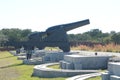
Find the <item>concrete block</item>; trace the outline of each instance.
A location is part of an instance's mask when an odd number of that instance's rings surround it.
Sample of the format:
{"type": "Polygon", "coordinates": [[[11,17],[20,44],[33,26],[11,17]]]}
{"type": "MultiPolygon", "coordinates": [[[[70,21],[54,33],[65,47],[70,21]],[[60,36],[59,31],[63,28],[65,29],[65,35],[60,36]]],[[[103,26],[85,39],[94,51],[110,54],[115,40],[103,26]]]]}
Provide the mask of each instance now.
{"type": "Polygon", "coordinates": [[[110,80],[110,74],[108,73],[102,73],[101,78],[102,76],[102,80],[110,80]]]}
{"type": "Polygon", "coordinates": [[[32,59],[26,60],[28,59],[24,59],[23,62],[24,64],[31,65],[38,65],[44,63],[40,60],[36,60],[32,59]]]}
{"type": "Polygon", "coordinates": [[[26,59],[26,56],[18,56],[17,60],[18,58],[18,60],[22,60],[26,59]]]}
{"type": "Polygon", "coordinates": [[[43,64],[44,63],[49,62],[50,61],[50,57],[46,56],[42,57],[43,64]]]}
{"type": "Polygon", "coordinates": [[[73,69],[74,67],[72,63],[66,62],[66,69],[73,69]]]}
{"type": "Polygon", "coordinates": [[[63,60],[59,61],[60,67],[62,69],[63,69],[62,64],[63,61],[61,61],[63,60]]]}
{"type": "Polygon", "coordinates": [[[113,64],[109,63],[108,65],[108,69],[107,69],[111,75],[112,73],[113,75],[113,64]]]}
{"type": "Polygon", "coordinates": [[[74,68],[73,63],[70,63],[65,61],[61,61],[59,62],[60,64],[61,69],[73,69],[74,68]]]}
{"type": "Polygon", "coordinates": [[[119,70],[120,66],[120,62],[110,62],[108,65],[108,73],[106,73],[102,74],[102,80],[120,80],[120,68],[119,70]]]}
{"type": "Polygon", "coordinates": [[[63,61],[58,62],[60,63],[60,68],[62,69],[66,69],[66,63],[67,62],[63,61]]]}
{"type": "Polygon", "coordinates": [[[109,67],[108,70],[113,74],[117,76],[120,76],[120,62],[112,62],[114,63],[109,63],[109,67]]]}
{"type": "Polygon", "coordinates": [[[75,69],[92,69],[93,70],[93,69],[107,69],[107,64],[108,64],[109,56],[81,56],[81,55],[66,55],[64,56],[64,61],[68,62],[73,63],[76,67],[75,69]],[[79,63],[76,65],[76,63],[79,63]],[[79,64],[81,64],[79,65],[79,64]],[[81,66],[82,65],[82,66],[81,66]],[[82,67],[82,68],[81,68],[82,67]]]}
{"type": "Polygon", "coordinates": [[[60,68],[65,69],[66,69],[66,62],[62,62],[62,67],[60,68]]]}
{"type": "Polygon", "coordinates": [[[82,64],[78,63],[74,63],[74,69],[77,70],[82,70],[82,64]]]}

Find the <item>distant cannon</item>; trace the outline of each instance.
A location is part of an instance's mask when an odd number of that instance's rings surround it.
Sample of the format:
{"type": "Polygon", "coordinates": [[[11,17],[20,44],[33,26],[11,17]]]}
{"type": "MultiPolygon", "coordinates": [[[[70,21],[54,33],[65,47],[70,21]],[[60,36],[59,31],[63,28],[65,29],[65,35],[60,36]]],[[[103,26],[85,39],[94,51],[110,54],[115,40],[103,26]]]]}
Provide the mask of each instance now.
{"type": "Polygon", "coordinates": [[[20,47],[24,47],[25,50],[33,50],[35,46],[36,47],[40,49],[40,50],[45,48],[46,46],[51,47],[58,47],[64,51],[65,52],[69,52],[70,50],[70,45],[67,37],[67,33],[66,32],[79,27],[86,25],[90,23],[88,18],[87,20],[86,18],[86,20],[75,22],[66,24],[58,25],[48,28],[45,32],[35,32],[31,34],[28,35],[28,41],[14,42],[8,42],[7,45],[9,45],[13,46],[17,49],[22,48],[20,47]]]}

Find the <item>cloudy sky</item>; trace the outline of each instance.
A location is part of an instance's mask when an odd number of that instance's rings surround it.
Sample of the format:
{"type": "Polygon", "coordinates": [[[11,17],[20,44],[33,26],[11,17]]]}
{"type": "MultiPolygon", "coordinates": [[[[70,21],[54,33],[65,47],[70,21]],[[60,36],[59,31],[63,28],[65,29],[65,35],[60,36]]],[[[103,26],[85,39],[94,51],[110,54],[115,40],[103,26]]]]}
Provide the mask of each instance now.
{"type": "Polygon", "coordinates": [[[45,31],[47,28],[55,25],[68,23],[82,20],[87,19],[91,20],[90,21],[90,24],[86,26],[81,27],[73,30],[67,33],[80,33],[88,31],[92,29],[99,29],[103,31],[101,32],[108,32],[113,31],[120,32],[120,0],[0,0],[0,29],[7,28],[15,28],[26,29],[30,29],[33,31],[45,31]]]}

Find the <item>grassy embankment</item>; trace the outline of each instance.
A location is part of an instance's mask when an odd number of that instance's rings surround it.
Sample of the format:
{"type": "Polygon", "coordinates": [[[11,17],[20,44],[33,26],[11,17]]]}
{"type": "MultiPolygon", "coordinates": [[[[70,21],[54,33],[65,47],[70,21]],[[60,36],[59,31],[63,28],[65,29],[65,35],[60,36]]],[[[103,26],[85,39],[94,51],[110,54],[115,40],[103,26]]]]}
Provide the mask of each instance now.
{"type": "Polygon", "coordinates": [[[32,74],[34,65],[26,65],[22,64],[22,61],[21,60],[17,60],[17,57],[16,57],[12,55],[8,52],[0,52],[0,80],[65,80],[65,78],[43,78],[33,77],[32,74]]]}

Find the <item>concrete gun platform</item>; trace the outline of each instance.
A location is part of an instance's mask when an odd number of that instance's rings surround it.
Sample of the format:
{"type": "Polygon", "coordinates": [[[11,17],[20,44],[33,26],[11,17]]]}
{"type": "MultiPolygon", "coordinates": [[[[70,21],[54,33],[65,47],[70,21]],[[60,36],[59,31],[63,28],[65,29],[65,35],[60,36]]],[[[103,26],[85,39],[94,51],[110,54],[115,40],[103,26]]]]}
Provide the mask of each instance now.
{"type": "Polygon", "coordinates": [[[94,56],[96,55],[92,56],[94,55],[88,56],[83,56],[76,54],[77,55],[72,54],[74,55],[66,55],[64,56],[64,60],[60,61],[60,66],[62,69],[66,69],[79,70],[94,70],[103,69],[107,69],[107,66],[110,56],[94,56]]]}
{"type": "Polygon", "coordinates": [[[98,70],[70,70],[60,69],[56,69],[48,68],[47,66],[58,64],[60,63],[48,63],[46,64],[38,65],[34,67],[33,76],[42,77],[50,78],[51,77],[71,77],[72,76],[85,74],[94,73],[98,72],[98,70]]]}

